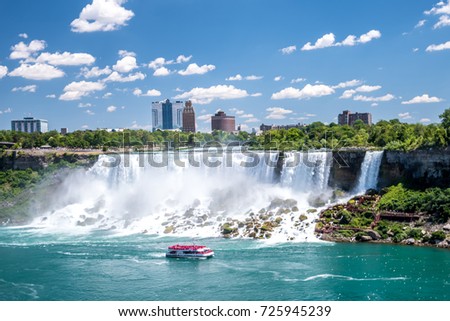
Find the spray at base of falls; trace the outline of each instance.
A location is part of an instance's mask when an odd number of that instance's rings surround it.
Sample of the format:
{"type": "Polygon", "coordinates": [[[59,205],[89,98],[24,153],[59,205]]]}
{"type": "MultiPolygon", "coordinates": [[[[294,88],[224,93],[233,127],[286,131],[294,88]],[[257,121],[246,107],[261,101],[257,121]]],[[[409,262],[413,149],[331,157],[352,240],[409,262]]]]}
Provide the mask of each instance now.
{"type": "Polygon", "coordinates": [[[119,234],[147,233],[153,235],[165,235],[189,237],[248,237],[265,239],[269,238],[274,242],[315,240],[314,229],[317,214],[310,210],[309,199],[322,195],[331,195],[328,186],[331,152],[286,153],[285,164],[277,183],[275,172],[279,153],[225,153],[211,157],[205,161],[204,153],[169,153],[119,155],[113,156],[101,155],[95,165],[86,172],[73,174],[64,181],[59,191],[49,200],[52,210],[46,213],[39,213],[31,225],[45,232],[84,233],[99,230],[109,230],[119,234]]]}

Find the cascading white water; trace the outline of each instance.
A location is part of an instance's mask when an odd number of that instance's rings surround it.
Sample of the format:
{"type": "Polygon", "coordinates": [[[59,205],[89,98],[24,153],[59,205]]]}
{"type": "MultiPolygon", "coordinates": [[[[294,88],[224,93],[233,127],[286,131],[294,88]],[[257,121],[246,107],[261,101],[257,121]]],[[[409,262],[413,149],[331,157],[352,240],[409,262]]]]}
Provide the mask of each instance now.
{"type": "Polygon", "coordinates": [[[213,156],[209,153],[192,151],[183,153],[159,153],[120,155],[113,156],[101,155],[92,168],[85,172],[72,175],[62,185],[59,192],[50,201],[52,210],[36,218],[32,225],[52,230],[76,232],[84,232],[97,229],[112,230],[122,233],[141,233],[203,237],[219,236],[221,232],[220,226],[228,222],[245,222],[249,217],[264,216],[261,211],[265,209],[265,213],[283,218],[271,239],[277,241],[314,239],[313,233],[315,214],[308,214],[308,220],[299,223],[299,215],[305,213],[309,207],[308,200],[309,194],[326,191],[330,168],[328,164],[331,156],[329,152],[288,153],[286,159],[287,166],[281,173],[280,184],[276,182],[276,166],[279,153],[253,153],[231,152],[213,156]],[[297,201],[292,212],[287,211],[283,202],[278,204],[276,200],[284,200],[297,201]]]}
{"type": "Polygon", "coordinates": [[[383,151],[367,151],[362,164],[360,173],[357,184],[354,190],[353,194],[358,194],[365,193],[367,190],[376,188],[378,183],[378,177],[381,163],[383,155],[383,151]]]}

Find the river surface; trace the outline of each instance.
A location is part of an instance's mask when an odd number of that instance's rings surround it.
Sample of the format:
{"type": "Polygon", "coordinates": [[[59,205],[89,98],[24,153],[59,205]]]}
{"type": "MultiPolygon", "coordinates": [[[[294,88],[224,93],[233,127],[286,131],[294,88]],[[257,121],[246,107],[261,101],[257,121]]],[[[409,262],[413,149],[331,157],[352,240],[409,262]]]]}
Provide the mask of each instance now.
{"type": "Polygon", "coordinates": [[[167,259],[164,254],[167,246],[181,242],[192,243],[192,238],[162,237],[138,234],[122,236],[100,231],[79,235],[47,233],[35,228],[0,228],[0,300],[177,300],[450,300],[450,251],[441,249],[371,244],[339,244],[320,242],[281,243],[271,244],[265,241],[245,240],[230,240],[219,238],[195,239],[196,244],[206,244],[215,250],[216,256],[209,260],[187,259],[167,259]]]}

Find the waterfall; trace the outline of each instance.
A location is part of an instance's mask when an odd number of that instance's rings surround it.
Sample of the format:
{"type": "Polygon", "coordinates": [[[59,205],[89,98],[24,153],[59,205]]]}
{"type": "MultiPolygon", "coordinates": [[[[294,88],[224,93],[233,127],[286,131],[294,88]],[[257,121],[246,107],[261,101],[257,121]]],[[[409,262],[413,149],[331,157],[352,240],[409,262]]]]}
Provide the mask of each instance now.
{"type": "Polygon", "coordinates": [[[354,194],[361,194],[365,192],[370,189],[376,189],[378,182],[378,177],[381,163],[383,155],[383,151],[367,151],[362,164],[360,173],[357,184],[354,190],[354,194]]]}
{"type": "Polygon", "coordinates": [[[37,213],[33,226],[53,230],[82,233],[100,229],[113,231],[117,233],[142,233],[199,237],[220,236],[223,223],[239,225],[239,233],[245,237],[243,225],[250,220],[277,221],[277,229],[271,232],[271,240],[314,240],[314,221],[317,215],[305,212],[311,207],[308,201],[311,195],[316,196],[327,190],[331,156],[330,152],[286,153],[285,165],[279,182],[274,180],[278,158],[278,152],[223,152],[187,151],[178,153],[169,152],[111,155],[100,155],[96,163],[85,172],[77,171],[67,178],[51,199],[46,200],[52,209],[46,213],[37,213]],[[308,219],[299,221],[300,214],[307,214],[308,219]]]}

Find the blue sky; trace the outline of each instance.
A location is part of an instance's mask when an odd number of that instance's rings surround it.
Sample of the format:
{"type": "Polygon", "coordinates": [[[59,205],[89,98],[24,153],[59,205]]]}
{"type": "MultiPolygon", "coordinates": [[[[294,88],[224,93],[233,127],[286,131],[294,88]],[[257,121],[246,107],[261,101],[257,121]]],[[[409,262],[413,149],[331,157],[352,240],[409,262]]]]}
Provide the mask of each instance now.
{"type": "Polygon", "coordinates": [[[335,0],[310,1],[300,0],[235,0],[221,1],[199,0],[42,0],[38,1],[1,0],[0,8],[0,129],[10,129],[10,120],[30,116],[47,119],[52,130],[67,127],[71,130],[105,128],[151,128],[151,102],[165,99],[192,100],[196,109],[198,129],[210,131],[209,116],[219,109],[237,117],[237,122],[247,129],[266,124],[310,123],[316,121],[333,122],[343,109],[373,113],[374,120],[399,118],[403,121],[429,123],[439,121],[438,115],[450,105],[450,0],[379,0],[375,1],[335,0]]]}

